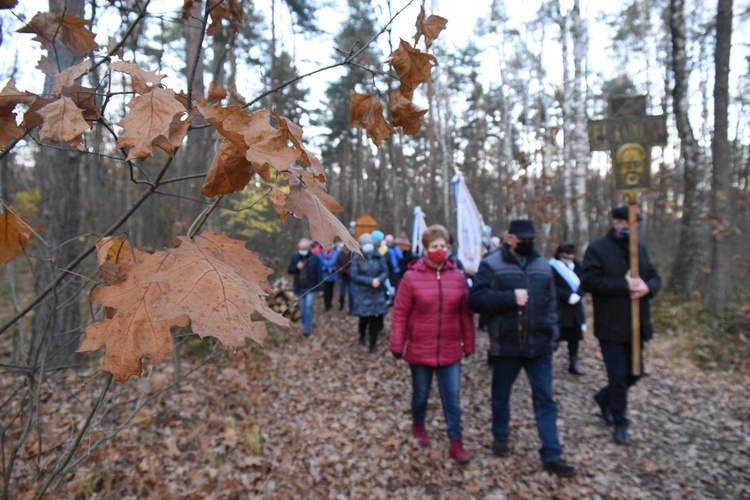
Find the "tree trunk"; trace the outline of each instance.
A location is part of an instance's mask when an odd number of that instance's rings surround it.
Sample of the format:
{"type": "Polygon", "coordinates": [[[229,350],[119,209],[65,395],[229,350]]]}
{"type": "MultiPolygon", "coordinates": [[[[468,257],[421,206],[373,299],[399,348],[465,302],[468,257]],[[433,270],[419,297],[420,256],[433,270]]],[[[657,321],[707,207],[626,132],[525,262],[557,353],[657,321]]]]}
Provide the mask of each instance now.
{"type": "Polygon", "coordinates": [[[573,194],[575,198],[575,215],[574,230],[572,236],[573,241],[580,246],[589,240],[589,217],[587,209],[586,182],[589,171],[589,149],[587,129],[586,94],[584,88],[586,77],[583,67],[587,50],[587,39],[585,27],[581,18],[579,1],[576,0],[571,18],[574,49],[574,77],[572,94],[573,98],[575,138],[573,142],[573,154],[575,161],[573,180],[573,194]]]}
{"type": "MultiPolygon", "coordinates": [[[[204,69],[203,71],[204,55],[201,47],[204,15],[202,2],[194,2],[191,8],[190,15],[183,23],[184,36],[186,48],[186,77],[188,81],[188,95],[193,101],[205,97],[204,69]]],[[[192,126],[187,136],[187,142],[182,160],[185,165],[185,175],[194,175],[206,173],[209,163],[206,156],[209,140],[209,128],[200,126],[206,123],[200,114],[196,114],[193,119],[192,126]]],[[[200,189],[203,182],[201,178],[195,178],[181,184],[182,193],[182,204],[181,208],[182,216],[192,222],[203,209],[203,205],[194,200],[203,198],[200,194],[200,189]]]]}
{"type": "MultiPolygon", "coordinates": [[[[80,151],[61,143],[54,146],[44,143],[39,154],[35,172],[41,195],[39,210],[40,221],[44,228],[45,241],[50,247],[39,247],[39,260],[36,266],[36,291],[42,291],[58,272],[69,264],[79,254],[80,198],[79,185],[80,151]]],[[[74,360],[80,334],[81,318],[79,299],[81,286],[80,279],[70,274],[53,293],[36,308],[33,319],[33,336],[29,362],[30,366],[37,366],[41,361],[47,366],[69,365],[74,360]]],[[[82,17],[84,13],[83,0],[50,0],[50,12],[75,14],[82,17]]],[[[57,57],[58,67],[62,70],[80,62],[83,57],[75,56],[64,44],[57,42],[52,57],[57,57]]],[[[44,94],[49,94],[55,78],[46,76],[44,94]]]]}
{"type": "Polygon", "coordinates": [[[701,193],[699,187],[706,174],[702,166],[704,162],[689,119],[688,86],[689,79],[686,49],[686,31],[684,9],[684,0],[671,0],[670,5],[670,25],[672,37],[673,70],[674,74],[673,102],[676,124],[680,141],[680,153],[684,168],[684,199],[682,210],[679,241],[671,273],[668,289],[684,299],[688,299],[695,288],[696,281],[700,268],[700,260],[704,246],[700,221],[702,209],[701,193]]]}
{"type": "Polygon", "coordinates": [[[732,266],[731,243],[736,237],[732,214],[731,171],[730,166],[728,134],[728,84],[732,26],[732,15],[733,5],[732,0],[719,0],[716,21],[715,83],[714,92],[714,133],[712,146],[713,156],[712,199],[711,207],[717,225],[712,232],[711,245],[712,252],[711,289],[709,296],[709,310],[714,314],[729,308],[732,288],[732,266]]]}

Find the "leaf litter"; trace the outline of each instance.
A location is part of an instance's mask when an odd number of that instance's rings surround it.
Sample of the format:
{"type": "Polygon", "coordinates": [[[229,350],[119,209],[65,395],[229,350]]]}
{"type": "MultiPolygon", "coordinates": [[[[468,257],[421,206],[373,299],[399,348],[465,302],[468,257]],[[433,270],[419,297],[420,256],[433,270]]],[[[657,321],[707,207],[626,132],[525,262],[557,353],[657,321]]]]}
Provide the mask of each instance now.
{"type": "MultiPolygon", "coordinates": [[[[466,465],[458,465],[448,456],[448,440],[435,382],[428,410],[429,447],[421,449],[411,437],[410,401],[411,385],[407,363],[393,358],[387,350],[387,328],[379,340],[380,352],[372,354],[358,344],[357,319],[334,311],[324,313],[318,298],[313,336],[303,339],[297,324],[287,333],[288,341],[264,350],[240,350],[221,365],[207,365],[172,390],[157,396],[119,435],[101,447],[85,448],[126,419],[143,393],[151,394],[172,383],[172,367],[163,364],[147,379],[116,385],[82,449],[88,456],[49,497],[66,493],[79,498],[139,498],[165,496],[172,498],[520,498],[742,498],[750,495],[750,391],[745,380],[677,365],[657,348],[647,358],[647,375],[630,391],[631,447],[619,447],[612,442],[611,428],[605,427],[591,396],[606,380],[596,341],[588,337],[581,351],[586,377],[569,376],[564,346],[554,359],[554,388],[559,407],[559,427],[565,458],[579,469],[579,476],[562,480],[544,473],[538,458],[539,441],[533,416],[529,383],[521,374],[513,392],[511,454],[500,459],[491,455],[490,368],[486,365],[487,335],[477,331],[477,354],[464,361],[461,391],[464,443],[473,460],[466,465]]],[[[96,388],[83,385],[83,374],[70,374],[62,384],[77,388],[50,394],[44,409],[58,408],[65,417],[48,421],[48,435],[62,437],[83,418],[80,408],[89,408],[98,396],[96,388]]],[[[14,481],[20,499],[33,495],[30,468],[17,467],[14,481]]],[[[34,463],[34,448],[24,449],[22,460],[34,463]]],[[[189,357],[180,367],[185,372],[200,360],[189,357]]],[[[11,377],[3,377],[2,392],[10,389],[11,377]]]]}

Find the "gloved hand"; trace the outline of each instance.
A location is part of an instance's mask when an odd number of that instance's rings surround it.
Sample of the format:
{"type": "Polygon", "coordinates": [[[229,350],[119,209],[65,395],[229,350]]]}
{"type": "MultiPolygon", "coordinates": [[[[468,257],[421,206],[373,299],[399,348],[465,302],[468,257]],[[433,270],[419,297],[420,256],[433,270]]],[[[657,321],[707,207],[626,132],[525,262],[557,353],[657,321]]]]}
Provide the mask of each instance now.
{"type": "Polygon", "coordinates": [[[401,353],[393,352],[392,353],[394,357],[394,358],[398,359],[402,359],[403,355],[401,353]]]}
{"type": "Polygon", "coordinates": [[[578,303],[581,299],[581,296],[576,293],[572,293],[569,297],[568,301],[570,305],[574,305],[578,303]]]}

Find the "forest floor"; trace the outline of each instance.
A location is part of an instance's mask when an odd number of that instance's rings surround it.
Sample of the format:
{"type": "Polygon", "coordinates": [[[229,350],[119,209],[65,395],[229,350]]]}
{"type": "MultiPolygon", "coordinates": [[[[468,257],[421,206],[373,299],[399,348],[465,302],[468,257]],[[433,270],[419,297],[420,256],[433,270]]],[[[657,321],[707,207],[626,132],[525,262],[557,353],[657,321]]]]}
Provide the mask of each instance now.
{"type": "MultiPolygon", "coordinates": [[[[579,469],[578,476],[564,480],[543,472],[538,456],[539,441],[532,411],[529,383],[522,373],[513,393],[511,453],[506,459],[491,455],[490,370],[486,364],[487,334],[477,331],[477,353],[464,361],[461,392],[464,445],[473,458],[466,466],[455,463],[448,455],[448,440],[435,382],[428,412],[431,445],[421,449],[411,437],[410,403],[411,385],[407,363],[393,358],[387,349],[388,326],[375,355],[357,344],[357,319],[336,311],[322,312],[318,300],[313,336],[304,338],[296,324],[285,342],[256,354],[249,351],[233,353],[225,366],[206,366],[139,412],[132,424],[105,445],[90,451],[90,458],[53,491],[51,498],[66,494],[81,498],[673,498],[750,498],[750,387],[746,379],[675,363],[666,345],[655,339],[647,354],[647,375],[630,391],[631,447],[615,446],[591,396],[606,381],[596,339],[587,338],[582,353],[583,378],[568,374],[565,346],[554,359],[554,388],[559,407],[559,426],[565,458],[579,469]]],[[[172,375],[168,362],[156,367],[148,382],[134,380],[119,385],[108,404],[111,419],[118,420],[142,391],[151,392],[170,383],[172,375]]],[[[79,395],[79,403],[88,408],[91,404],[79,395]]]]}

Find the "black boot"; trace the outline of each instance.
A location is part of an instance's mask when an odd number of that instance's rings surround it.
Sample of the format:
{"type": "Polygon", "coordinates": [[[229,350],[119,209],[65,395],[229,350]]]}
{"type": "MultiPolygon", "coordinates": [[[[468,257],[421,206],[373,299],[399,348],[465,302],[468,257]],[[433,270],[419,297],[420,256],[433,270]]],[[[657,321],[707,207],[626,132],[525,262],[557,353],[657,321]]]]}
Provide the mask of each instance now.
{"type": "Polygon", "coordinates": [[[579,376],[585,375],[585,372],[581,370],[578,365],[578,361],[579,341],[568,341],[569,359],[570,357],[569,373],[579,376]]]}

